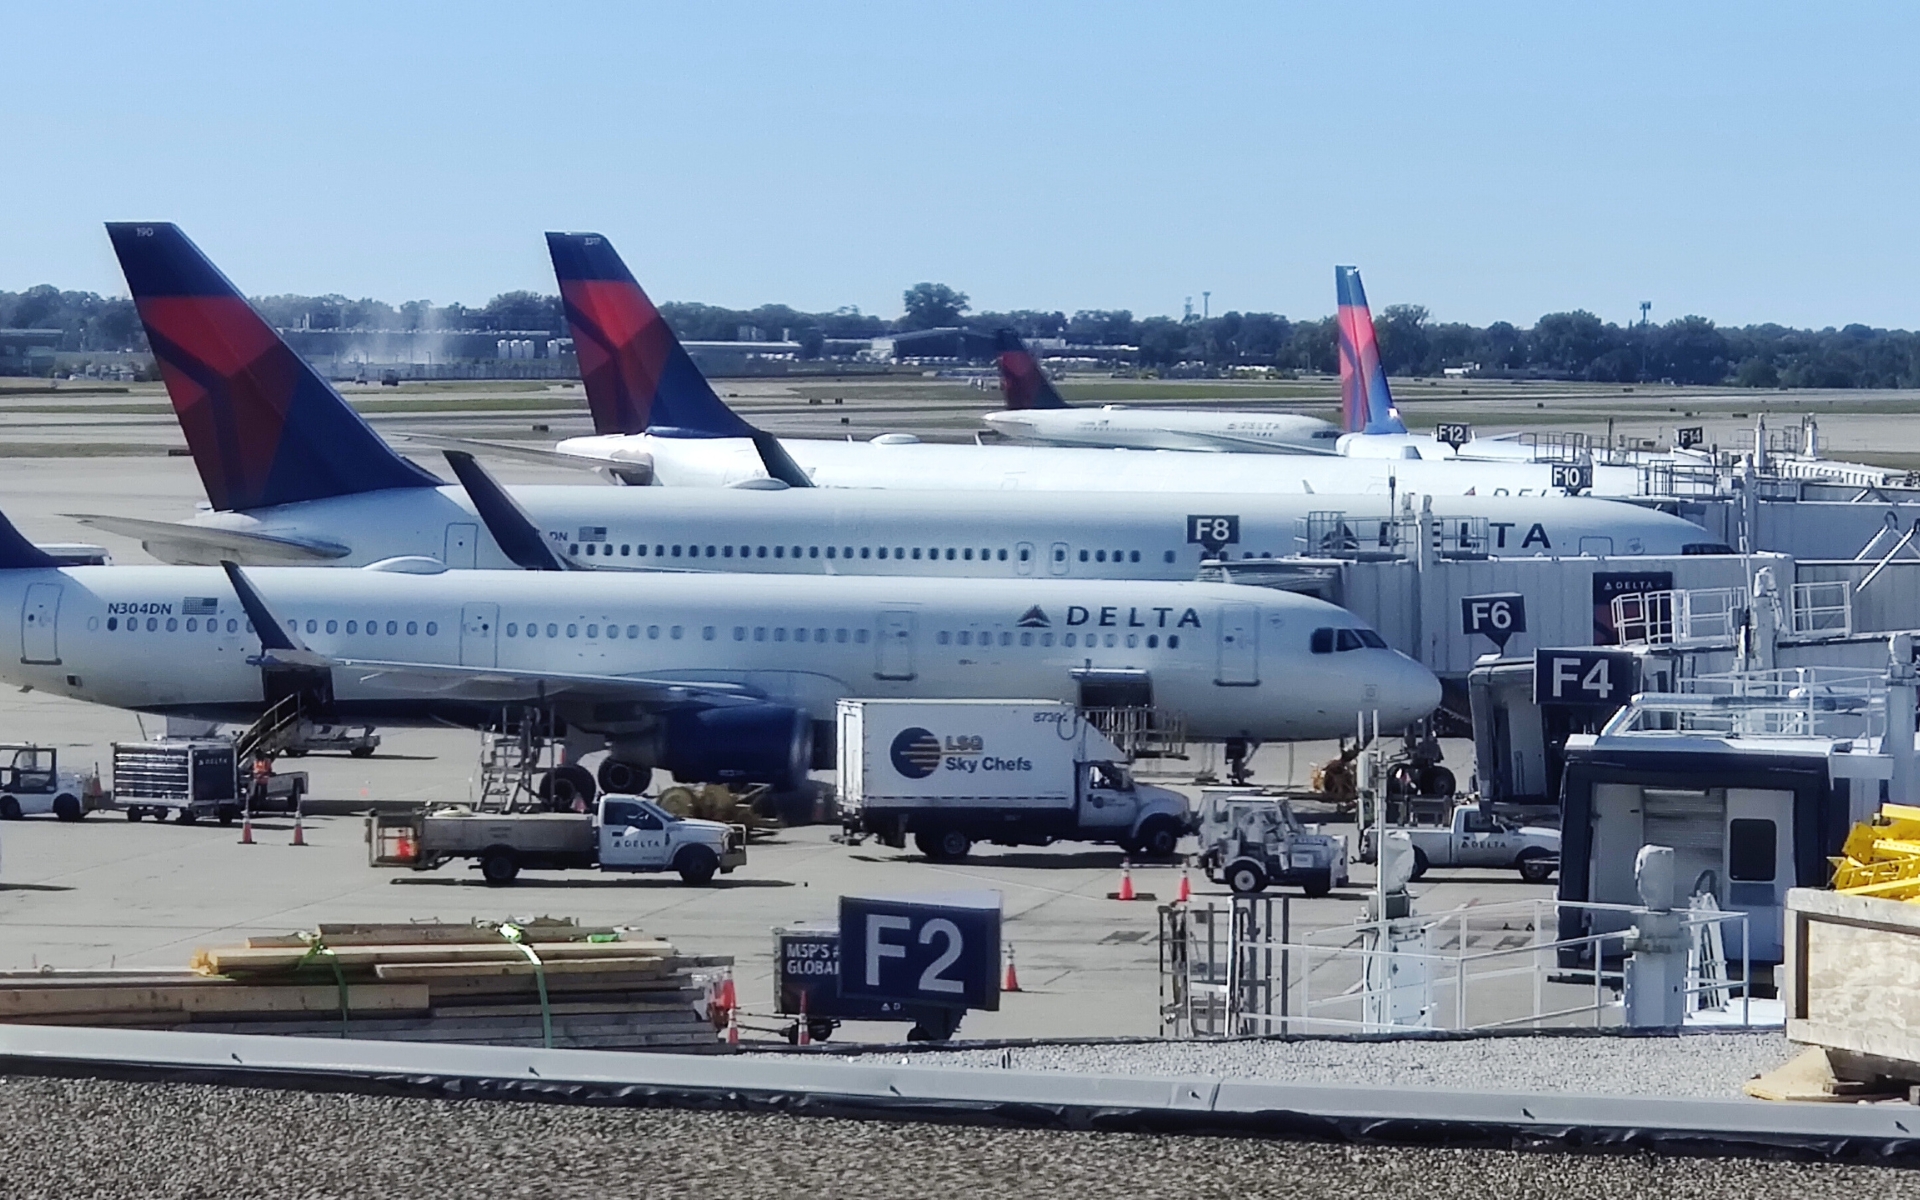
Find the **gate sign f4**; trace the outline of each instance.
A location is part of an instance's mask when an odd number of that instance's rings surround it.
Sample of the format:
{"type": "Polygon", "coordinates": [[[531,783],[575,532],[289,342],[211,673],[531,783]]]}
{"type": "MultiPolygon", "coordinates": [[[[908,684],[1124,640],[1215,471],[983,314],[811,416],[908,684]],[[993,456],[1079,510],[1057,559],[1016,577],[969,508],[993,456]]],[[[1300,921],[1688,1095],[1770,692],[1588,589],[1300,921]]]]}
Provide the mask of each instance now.
{"type": "Polygon", "coordinates": [[[930,1006],[998,1010],[1000,997],[1001,899],[999,892],[969,892],[897,897],[840,897],[840,994],[845,997],[901,1001],[930,1006]]]}
{"type": "Polygon", "coordinates": [[[1527,627],[1524,595],[1517,593],[1498,593],[1462,597],[1462,630],[1465,635],[1484,634],[1504,652],[1507,641],[1513,634],[1527,632],[1527,627]]]}
{"type": "Polygon", "coordinates": [[[1619,708],[1638,690],[1638,659],[1628,652],[1584,649],[1541,649],[1535,650],[1534,681],[1534,702],[1541,706],[1573,706],[1619,708]]]}

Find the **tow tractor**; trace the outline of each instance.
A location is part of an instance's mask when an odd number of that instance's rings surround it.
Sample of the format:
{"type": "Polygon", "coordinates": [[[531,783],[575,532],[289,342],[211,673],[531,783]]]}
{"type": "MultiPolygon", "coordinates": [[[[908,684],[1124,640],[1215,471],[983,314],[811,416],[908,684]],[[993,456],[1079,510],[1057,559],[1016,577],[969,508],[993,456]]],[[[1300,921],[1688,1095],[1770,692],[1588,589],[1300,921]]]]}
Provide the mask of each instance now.
{"type": "Polygon", "coordinates": [[[58,769],[56,748],[23,743],[0,743],[0,760],[10,764],[0,771],[0,818],[11,820],[50,812],[63,821],[77,821],[101,805],[102,793],[97,775],[85,777],[58,769]]]}
{"type": "Polygon", "coordinates": [[[1324,833],[1299,821],[1286,796],[1263,795],[1251,788],[1209,788],[1202,791],[1198,828],[1201,867],[1212,882],[1225,884],[1237,895],[1250,895],[1279,884],[1300,886],[1308,897],[1318,897],[1348,883],[1348,848],[1345,838],[1324,833]]]}

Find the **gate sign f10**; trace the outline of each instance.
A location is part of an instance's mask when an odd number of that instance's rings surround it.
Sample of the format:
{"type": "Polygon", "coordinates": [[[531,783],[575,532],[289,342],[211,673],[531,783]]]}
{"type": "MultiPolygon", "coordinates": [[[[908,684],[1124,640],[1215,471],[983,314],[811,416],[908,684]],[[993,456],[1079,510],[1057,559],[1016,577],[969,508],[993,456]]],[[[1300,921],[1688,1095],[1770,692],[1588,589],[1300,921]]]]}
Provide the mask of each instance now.
{"type": "Polygon", "coordinates": [[[1514,634],[1527,632],[1525,597],[1517,592],[1462,597],[1462,630],[1465,635],[1485,634],[1503,651],[1509,638],[1514,634]]]}
{"type": "Polygon", "coordinates": [[[905,897],[842,896],[840,902],[840,993],[842,997],[902,1001],[923,1005],[998,1010],[1001,954],[1001,898],[998,892],[968,892],[905,897]]]}
{"type": "Polygon", "coordinates": [[[1631,653],[1582,649],[1542,649],[1535,650],[1534,683],[1534,703],[1544,706],[1566,706],[1621,707],[1638,689],[1638,659],[1631,653]]]}

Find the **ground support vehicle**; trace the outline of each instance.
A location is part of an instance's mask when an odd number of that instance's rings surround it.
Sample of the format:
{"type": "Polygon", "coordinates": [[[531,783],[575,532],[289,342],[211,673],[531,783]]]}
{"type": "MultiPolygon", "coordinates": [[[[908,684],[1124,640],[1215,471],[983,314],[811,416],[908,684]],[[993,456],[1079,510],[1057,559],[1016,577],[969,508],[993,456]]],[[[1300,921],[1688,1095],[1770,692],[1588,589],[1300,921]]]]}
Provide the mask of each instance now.
{"type": "MultiPolygon", "coordinates": [[[[1561,831],[1545,827],[1517,825],[1472,803],[1454,807],[1448,825],[1387,826],[1389,832],[1404,831],[1413,844],[1414,864],[1412,878],[1419,879],[1432,867],[1491,867],[1516,869],[1527,883],[1545,883],[1559,867],[1561,831]]],[[[1363,835],[1363,861],[1373,862],[1375,830],[1369,829],[1363,835]]]]}
{"type": "Polygon", "coordinates": [[[288,740],[281,753],[290,757],[302,757],[311,753],[344,753],[356,758],[371,757],[382,741],[372,725],[356,726],[302,722],[288,740]]]}
{"type": "Polygon", "coordinates": [[[1005,845],[1044,845],[1061,840],[1116,843],[1132,854],[1170,856],[1193,822],[1187,799],[1176,791],[1134,783],[1124,754],[1069,703],[1034,700],[974,700],[948,701],[847,699],[838,703],[837,720],[841,819],[850,842],[869,835],[900,849],[909,835],[928,859],[953,860],[965,857],[977,841],[1005,845]]]}
{"type": "Polygon", "coordinates": [[[677,872],[685,883],[702,886],[719,873],[730,873],[746,862],[746,827],[676,816],[644,797],[628,795],[603,796],[592,813],[484,813],[461,807],[374,814],[366,818],[370,865],[431,871],[457,858],[475,859],[488,885],[510,885],[522,869],[547,870],[591,869],[632,872],[677,872]]]}
{"type": "Polygon", "coordinates": [[[77,821],[101,804],[102,795],[97,778],[59,770],[56,748],[20,743],[0,743],[0,760],[9,764],[0,770],[0,819],[19,819],[25,816],[51,813],[64,821],[77,821]]]}
{"type": "MultiPolygon", "coordinates": [[[[184,824],[210,817],[230,825],[250,808],[251,779],[230,738],[177,738],[146,742],[116,743],[112,746],[113,807],[125,813],[129,820],[174,818],[184,824]]],[[[251,805],[253,812],[297,813],[309,787],[305,771],[278,772],[270,777],[264,802],[251,805]]]]}
{"type": "Polygon", "coordinates": [[[934,1012],[900,1001],[841,996],[839,985],[840,957],[840,927],[833,921],[798,922],[773,929],[775,1013],[794,1018],[785,1031],[789,1040],[797,1043],[803,1022],[810,1041],[825,1042],[844,1020],[915,1022],[924,1035],[909,1040],[929,1040],[926,1035],[937,1028],[951,1036],[953,1019],[943,1011],[934,1012]]]}
{"type": "Polygon", "coordinates": [[[1201,865],[1210,881],[1227,885],[1236,895],[1253,895],[1272,885],[1300,886],[1308,897],[1320,897],[1348,883],[1348,847],[1345,837],[1327,834],[1300,822],[1286,797],[1263,795],[1249,788],[1209,788],[1202,791],[1197,827],[1201,865]]]}

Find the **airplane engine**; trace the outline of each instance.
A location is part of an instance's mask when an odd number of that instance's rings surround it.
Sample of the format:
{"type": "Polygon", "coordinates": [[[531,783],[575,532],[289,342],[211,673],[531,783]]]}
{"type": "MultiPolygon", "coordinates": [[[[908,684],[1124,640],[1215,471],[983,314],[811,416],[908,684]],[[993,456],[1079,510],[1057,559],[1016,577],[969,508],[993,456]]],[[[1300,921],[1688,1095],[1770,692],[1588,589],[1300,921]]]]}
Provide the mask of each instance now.
{"type": "Polygon", "coordinates": [[[782,705],[753,704],[668,713],[665,723],[664,751],[659,763],[679,780],[702,782],[765,782],[781,789],[797,787],[805,779],[813,758],[813,723],[805,711],[782,705]]]}

